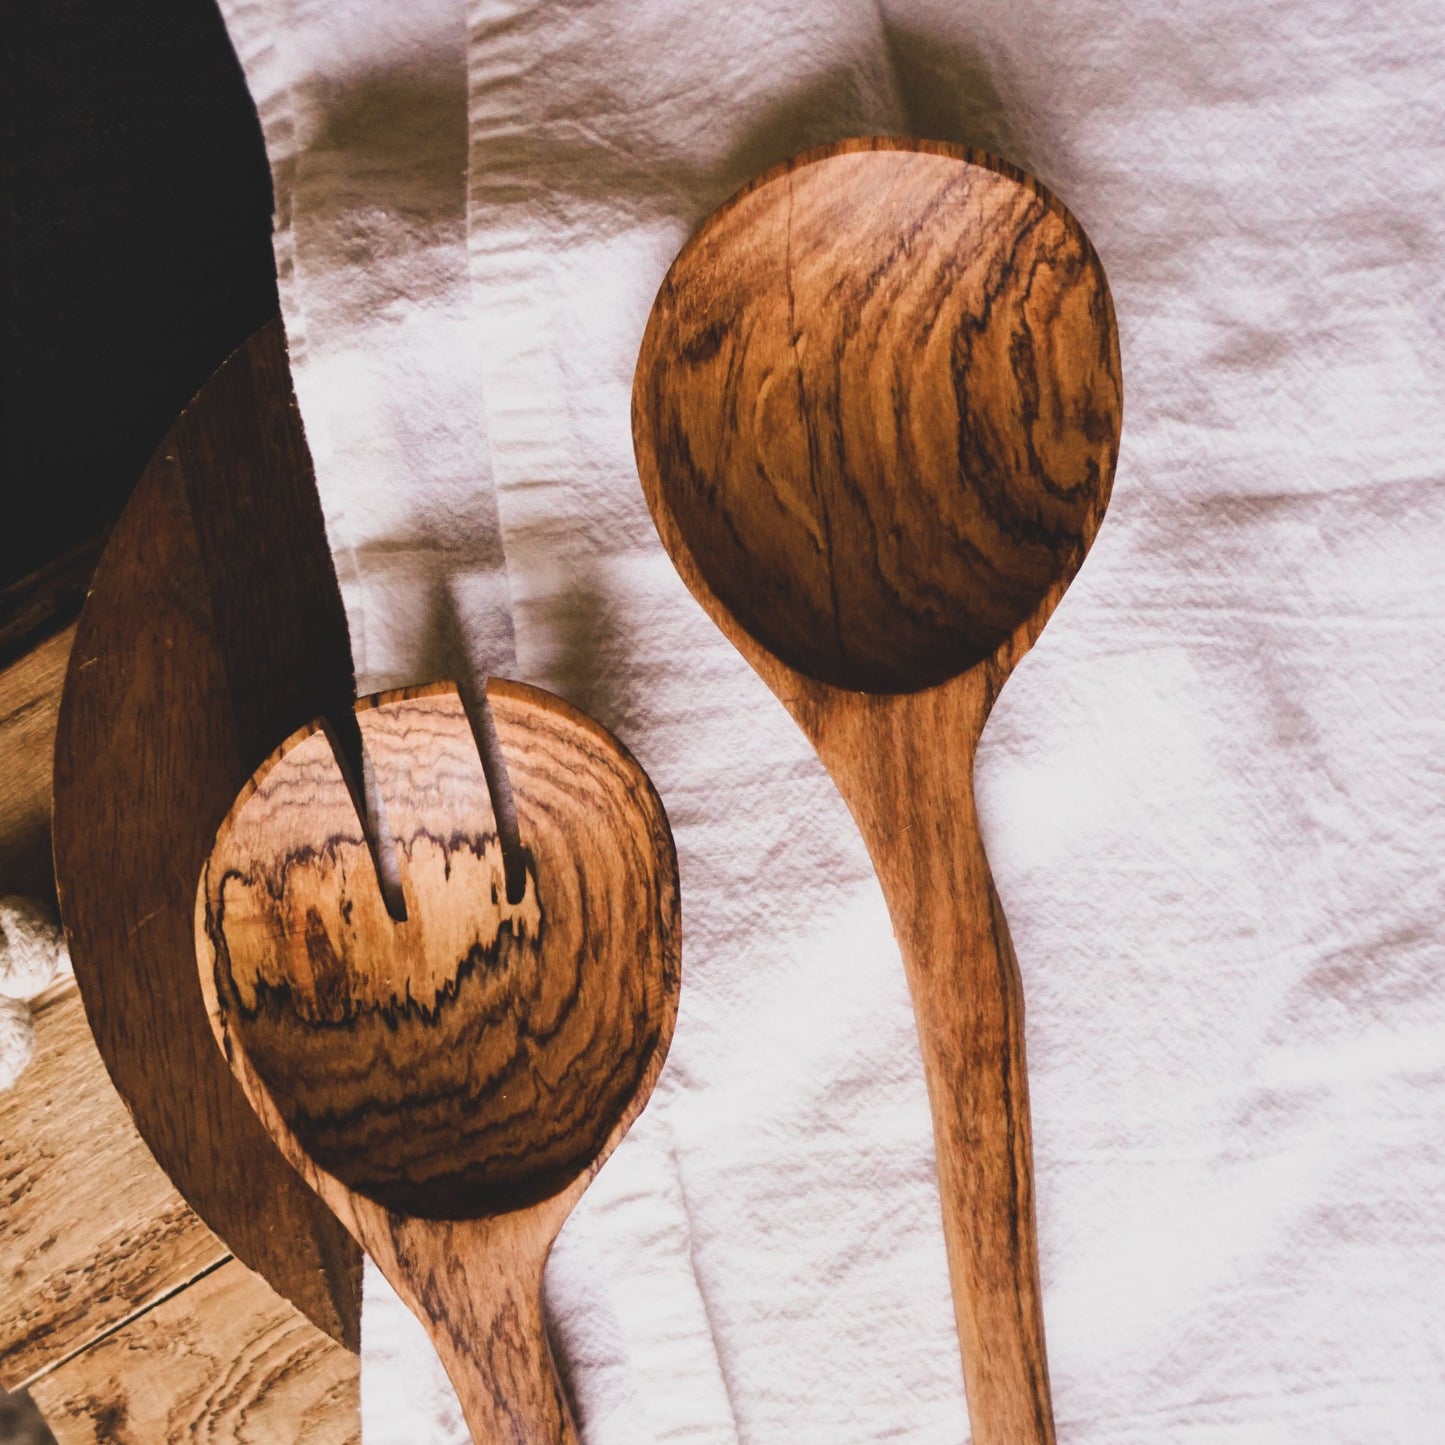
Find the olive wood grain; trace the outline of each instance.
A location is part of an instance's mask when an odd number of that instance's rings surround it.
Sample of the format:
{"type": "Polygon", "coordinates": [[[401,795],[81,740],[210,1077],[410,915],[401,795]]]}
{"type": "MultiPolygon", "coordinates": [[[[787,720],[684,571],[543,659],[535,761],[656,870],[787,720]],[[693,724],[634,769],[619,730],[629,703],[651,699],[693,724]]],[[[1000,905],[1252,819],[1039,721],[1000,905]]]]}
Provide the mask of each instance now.
{"type": "Polygon", "coordinates": [[[1054,1440],[1040,1304],[1021,984],[979,833],[973,791],[974,750],[998,689],[1041,630],[1082,561],[1105,512],[1117,455],[1122,397],[1117,338],[1105,274],[1077,220],[1036,182],[1010,166],[951,146],[890,138],[857,140],[807,153],[765,174],[715,213],[681,252],[660,289],[640,351],[632,401],[640,479],[662,541],[692,592],[802,726],[853,812],[882,882],[911,987],[932,1108],[945,1235],[975,1445],[1017,1445],[1054,1440]]]}
{"type": "Polygon", "coordinates": [[[360,1254],[350,1237],[280,1156],[214,1047],[196,980],[193,926],[195,879],[236,792],[281,739],[318,715],[350,715],[354,693],[347,628],[277,320],[260,332],[220,369],[174,426],[150,463],[103,552],[76,632],[55,741],[53,847],[61,913],[90,1025],[108,1071],[147,1145],[190,1205],[233,1253],[328,1333],[355,1351],[359,1338],[360,1254]]]}
{"type": "Polygon", "coordinates": [[[264,1125],[287,1157],[366,1249],[431,1333],[477,1442],[576,1440],[543,1327],[540,1280],[548,1251],[569,1210],[646,1101],[673,1034],[679,981],[679,909],[675,854],[663,809],[640,766],[599,726],[558,699],[522,684],[490,681],[487,695],[517,812],[526,878],[519,899],[510,900],[487,782],[464,707],[451,683],[399,690],[358,703],[357,719],[400,875],[406,917],[395,921],[382,898],[375,851],[333,736],[320,724],[301,729],[256,773],[221,826],[196,892],[195,937],[201,984],[216,1037],[264,1125]]]}

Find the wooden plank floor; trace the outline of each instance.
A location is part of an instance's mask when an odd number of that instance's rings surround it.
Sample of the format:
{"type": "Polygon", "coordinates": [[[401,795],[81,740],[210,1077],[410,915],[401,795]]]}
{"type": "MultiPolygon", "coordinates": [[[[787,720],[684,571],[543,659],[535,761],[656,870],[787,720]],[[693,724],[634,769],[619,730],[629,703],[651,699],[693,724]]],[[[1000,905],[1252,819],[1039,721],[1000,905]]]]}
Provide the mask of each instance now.
{"type": "Polygon", "coordinates": [[[296,1441],[312,1445],[356,1445],[360,1438],[356,1358],[315,1327],[238,1261],[232,1259],[33,1384],[30,1391],[60,1445],[151,1445],[167,1441],[241,1442],[251,1445],[296,1441]]]}
{"type": "Polygon", "coordinates": [[[0,1276],[7,1282],[0,1309],[0,1385],[14,1390],[69,1357],[91,1341],[222,1263],[229,1253],[191,1211],[150,1156],[113,1088],[89,1033],[78,991],[71,982],[47,998],[36,1014],[37,1046],[34,1059],[15,1087],[0,1094],[0,1276]]]}
{"type": "MultiPolygon", "coordinates": [[[[341,1444],[359,1439],[359,1361],[316,1328],[229,1254],[181,1198],[145,1147],[104,1069],[74,983],[64,982],[38,1002],[36,1057],[14,1088],[0,1092],[0,1371],[0,1387],[26,1384],[61,1444],[155,1445],[170,1440],[341,1444]]],[[[50,771],[56,716],[73,630],[67,628],[0,671],[0,894],[21,893],[54,903],[49,857],[50,771]]]]}

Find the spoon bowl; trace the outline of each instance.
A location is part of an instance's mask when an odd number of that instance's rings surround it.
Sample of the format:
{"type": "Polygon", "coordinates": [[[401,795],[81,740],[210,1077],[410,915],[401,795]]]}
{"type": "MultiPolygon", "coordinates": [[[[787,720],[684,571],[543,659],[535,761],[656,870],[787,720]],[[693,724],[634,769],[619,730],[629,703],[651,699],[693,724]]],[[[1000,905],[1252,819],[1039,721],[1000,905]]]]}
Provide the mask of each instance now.
{"type": "Polygon", "coordinates": [[[726,611],[764,648],[797,671],[838,688],[895,694],[933,686],[983,661],[1039,611],[1080,564],[1106,506],[1120,431],[1117,339],[1101,265],[1079,226],[1062,206],[1022,173],[939,147],[909,149],[887,142],[827,150],[765,175],[711,218],[673,264],[656,301],[635,384],[639,450],[666,460],[652,497],[666,507],[697,570],[726,611]]]}
{"type": "Polygon", "coordinates": [[[763,175],[709,218],[675,260],[658,294],[640,352],[633,390],[633,432],[640,479],[663,544],[697,599],[799,721],[853,812],[879,875],[910,981],[933,1114],[945,1232],[974,1445],[1046,1445],[1054,1439],[1039,1295],[1021,984],[979,835],[972,776],[977,741],[1001,685],[1048,620],[1097,533],[1113,482],[1121,420],[1120,360],[1112,306],[1101,263],[1076,219],[1039,184],[1013,167],[945,144],[868,138],[811,151],[763,175]]]}
{"type": "Polygon", "coordinates": [[[541,1324],[540,1281],[546,1254],[572,1205],[645,1103],[672,1037],[679,977],[676,857],[662,807],[641,769],[604,730],[556,698],[519,684],[491,682],[487,692],[524,839],[525,886],[511,898],[487,781],[463,704],[451,684],[400,690],[358,703],[357,719],[399,871],[406,917],[394,920],[383,899],[375,840],[368,839],[353,787],[324,724],[292,736],[253,777],[221,827],[197,889],[196,936],[201,983],[213,1028],[248,1096],[283,1152],[333,1209],[431,1331],[477,1441],[574,1439],[541,1324]]]}

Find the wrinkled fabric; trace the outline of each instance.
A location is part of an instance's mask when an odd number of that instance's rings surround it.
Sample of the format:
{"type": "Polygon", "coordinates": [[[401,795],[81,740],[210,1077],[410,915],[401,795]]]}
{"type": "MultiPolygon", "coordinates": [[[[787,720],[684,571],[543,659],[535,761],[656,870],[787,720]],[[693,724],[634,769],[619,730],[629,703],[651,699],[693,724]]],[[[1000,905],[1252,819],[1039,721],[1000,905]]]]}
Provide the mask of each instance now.
{"type": "Polygon", "coordinates": [[[31,1005],[57,980],[73,973],[65,937],[50,913],[33,899],[12,895],[0,897],[0,1091],[14,1086],[33,1058],[36,1041],[31,1005]]]}
{"type": "Polygon", "coordinates": [[[378,0],[221,0],[221,8],[259,110],[273,175],[278,276],[293,377],[348,619],[360,693],[466,670],[511,672],[512,639],[481,392],[479,341],[471,311],[465,248],[465,30],[453,0],[417,0],[401,8],[378,0]]]}
{"type": "MultiPolygon", "coordinates": [[[[396,159],[440,154],[406,87],[366,91],[358,77],[402,71],[416,58],[381,11],[334,6],[326,25],[369,53],[366,66],[309,88],[312,138],[266,124],[278,185],[278,255],[311,281],[282,290],[301,403],[353,624],[393,676],[424,676],[455,653],[557,690],[617,732],[648,768],[670,813],[683,870],[684,988],[676,1040],[653,1101],[564,1230],[546,1279],[554,1340],[587,1442],[962,1441],[968,1438],[913,1019],[882,901],[847,812],[788,717],[690,600],[656,539],[631,465],[630,370],[657,284],[685,236],[741,182],[804,145],[864,131],[908,131],[992,149],[1034,171],[1071,205],[1103,256],[1119,319],[1126,391],[1122,459],[1106,523],[1076,583],[1001,698],[978,754],[979,812],[1024,977],[1045,1313],[1060,1440],[1093,1444],[1436,1441],[1445,1404],[1445,1145],[1441,736],[1444,507],[1445,13],[1431,0],[1378,10],[1344,0],[1170,4],[958,3],[660,5],[644,0],[474,0],[426,61],[454,74],[445,155],[428,190],[436,228],[407,223],[417,182],[396,159]],[[360,406],[369,369],[323,365],[377,334],[376,308],[420,355],[404,418],[360,406]],[[454,345],[469,358],[469,407],[443,405],[431,361],[454,345]],[[354,275],[369,246],[396,263],[386,295],[354,275]],[[356,583],[371,555],[388,557],[385,586],[356,583]],[[313,188],[282,202],[280,180],[305,170],[313,188]],[[455,486],[422,483],[433,454],[455,486]]],[[[466,1439],[422,1345],[368,1296],[363,1421],[368,1443],[466,1439]]],[[[252,27],[295,78],[316,75],[276,0],[250,0],[252,27]]]]}

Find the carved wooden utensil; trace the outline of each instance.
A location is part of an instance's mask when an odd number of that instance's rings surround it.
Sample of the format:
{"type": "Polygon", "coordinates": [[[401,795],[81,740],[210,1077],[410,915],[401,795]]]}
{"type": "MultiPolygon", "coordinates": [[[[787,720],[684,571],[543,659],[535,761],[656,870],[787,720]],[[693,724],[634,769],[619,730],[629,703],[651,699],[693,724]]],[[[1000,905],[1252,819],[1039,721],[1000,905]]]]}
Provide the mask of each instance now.
{"type": "Polygon", "coordinates": [[[256,772],[220,828],[196,893],[196,944],[203,992],[214,1032],[254,1108],[287,1158],[331,1207],[430,1331],[478,1443],[575,1441],[540,1312],[543,1263],[568,1212],[646,1101],[671,1039],[679,984],[679,910],[675,854],[663,808],[641,768],[602,728],[560,700],[518,683],[491,681],[487,693],[518,816],[526,887],[509,899],[487,781],[461,701],[451,683],[401,690],[359,702],[356,713],[400,870],[405,919],[390,916],[354,792],[323,724],[298,731],[256,772]]]}
{"type": "Polygon", "coordinates": [[[349,633],[289,370],[280,319],[260,331],[215,374],[166,435],[110,535],[76,631],[55,740],[53,823],[55,877],[69,947],[88,1020],[109,1073],[148,1148],[184,1197],[233,1254],[354,1353],[359,1347],[361,1256],[352,1239],[277,1152],[214,1044],[198,991],[193,926],[196,879],[234,796],[279,740],[317,715],[345,716],[355,700],[349,633]]]}
{"type": "Polygon", "coordinates": [[[1017,967],[978,832],[972,777],[976,744],[998,690],[1052,613],[1102,521],[1116,462],[1122,401],[1117,335],[1103,268],[1075,218],[1037,183],[1013,168],[947,145],[887,139],[852,141],[806,154],[765,174],[715,213],[681,252],[662,285],[644,337],[633,390],[633,433],[641,481],[665,548],[703,606],[789,709],[813,743],[857,820],[881,879],[910,981],[931,1099],[948,1254],[975,1445],[1020,1445],[1054,1440],[1040,1308],[1021,993],[1017,967]]]}

